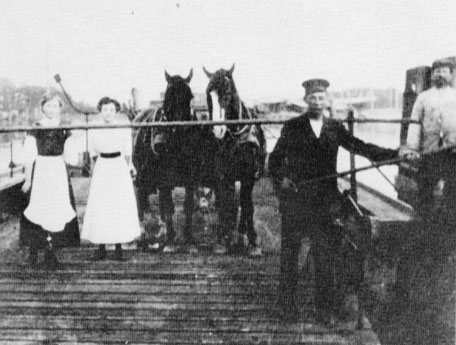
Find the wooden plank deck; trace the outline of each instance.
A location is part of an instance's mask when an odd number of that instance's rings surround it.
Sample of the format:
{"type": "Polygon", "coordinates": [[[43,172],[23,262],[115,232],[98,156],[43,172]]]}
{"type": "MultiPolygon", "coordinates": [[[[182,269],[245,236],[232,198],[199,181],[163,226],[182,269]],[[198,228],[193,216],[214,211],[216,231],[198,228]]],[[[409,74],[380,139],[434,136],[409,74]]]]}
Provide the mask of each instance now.
{"type": "MultiPolygon", "coordinates": [[[[364,330],[356,330],[354,321],[339,322],[335,328],[329,329],[315,323],[313,301],[314,287],[311,275],[303,272],[300,283],[300,295],[297,301],[300,311],[299,322],[287,323],[280,320],[276,304],[279,280],[280,219],[277,209],[277,202],[269,182],[264,179],[257,183],[254,193],[255,213],[255,227],[266,255],[260,258],[250,258],[242,256],[216,255],[203,251],[198,254],[175,253],[171,254],[144,252],[134,249],[125,251],[125,261],[120,262],[109,260],[94,263],[95,246],[85,246],[75,249],[66,249],[58,252],[59,259],[64,265],[64,270],[49,272],[43,269],[31,270],[25,262],[26,255],[18,253],[14,243],[18,224],[14,217],[3,223],[9,229],[3,233],[11,249],[3,249],[0,256],[0,345],[9,344],[219,344],[380,344],[367,319],[364,330]]],[[[373,210],[380,223],[376,226],[377,236],[398,231],[391,223],[409,224],[413,214],[411,210],[393,205],[360,187],[359,201],[366,208],[373,210]]],[[[82,224],[90,179],[72,178],[75,190],[78,216],[82,224]]],[[[177,190],[174,195],[176,206],[175,226],[178,232],[182,227],[182,192],[177,190]]],[[[200,245],[210,237],[196,224],[200,245]]],[[[158,214],[157,196],[151,196],[151,214],[158,214]]],[[[366,277],[372,282],[378,280],[384,283],[385,277],[367,272],[366,277]]],[[[348,183],[340,178],[340,188],[345,189],[348,183]]],[[[108,249],[108,258],[113,257],[113,252],[108,249]]]]}
{"type": "Polygon", "coordinates": [[[313,317],[313,285],[311,280],[305,279],[299,283],[302,293],[298,302],[302,311],[298,323],[283,323],[277,315],[278,259],[277,255],[267,255],[261,258],[251,258],[231,256],[216,256],[209,253],[191,254],[156,254],[130,250],[125,252],[125,262],[110,261],[94,262],[89,259],[96,253],[89,246],[77,249],[67,249],[57,253],[66,269],[50,272],[43,269],[32,270],[21,260],[4,260],[0,265],[0,344],[350,344],[379,344],[378,340],[367,321],[367,329],[360,331],[355,329],[355,321],[349,321],[338,324],[335,328],[328,329],[315,323],[313,317]]]}

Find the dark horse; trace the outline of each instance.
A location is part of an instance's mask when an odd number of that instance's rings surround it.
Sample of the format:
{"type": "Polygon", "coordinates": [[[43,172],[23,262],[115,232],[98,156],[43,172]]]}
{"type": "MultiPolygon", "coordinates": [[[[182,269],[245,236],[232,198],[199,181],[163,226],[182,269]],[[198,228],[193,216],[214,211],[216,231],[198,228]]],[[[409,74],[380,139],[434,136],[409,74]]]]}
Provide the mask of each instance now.
{"type": "MultiPolygon", "coordinates": [[[[213,130],[218,142],[219,149],[216,157],[216,161],[219,183],[216,194],[219,212],[219,239],[226,245],[227,249],[248,249],[250,255],[261,255],[261,251],[257,245],[257,235],[254,228],[253,219],[254,207],[252,197],[253,188],[256,181],[262,174],[266,155],[266,143],[262,128],[258,125],[231,125],[227,126],[215,126],[213,130]],[[241,185],[240,194],[240,205],[241,209],[238,230],[238,239],[233,234],[233,229],[236,229],[237,222],[238,208],[235,197],[235,181],[240,181],[241,185]],[[248,242],[244,241],[247,236],[248,242]]],[[[204,73],[210,78],[206,91],[210,120],[233,120],[250,119],[257,117],[244,105],[239,96],[232,76],[234,69],[234,63],[230,70],[220,69],[214,73],[210,73],[203,67],[204,73]]]]}
{"type": "MultiPolygon", "coordinates": [[[[176,238],[173,223],[174,205],[172,197],[172,190],[177,186],[185,186],[185,199],[184,206],[186,221],[183,236],[184,244],[191,245],[195,244],[192,232],[193,200],[196,187],[204,181],[206,186],[210,185],[211,178],[208,173],[211,159],[206,157],[214,156],[216,144],[210,129],[197,126],[189,126],[187,127],[169,127],[141,128],[136,136],[133,160],[138,172],[136,183],[138,190],[138,206],[140,219],[143,219],[144,211],[149,207],[148,196],[158,190],[159,197],[160,223],[166,230],[166,238],[164,251],[173,251],[176,238]],[[212,139],[212,146],[207,144],[212,139]],[[211,154],[211,146],[214,150],[211,154]]],[[[162,108],[150,109],[145,113],[138,115],[140,122],[192,121],[196,120],[191,111],[191,101],[193,97],[189,84],[193,74],[191,69],[189,76],[185,79],[180,76],[171,76],[165,71],[167,86],[162,108]]]]}

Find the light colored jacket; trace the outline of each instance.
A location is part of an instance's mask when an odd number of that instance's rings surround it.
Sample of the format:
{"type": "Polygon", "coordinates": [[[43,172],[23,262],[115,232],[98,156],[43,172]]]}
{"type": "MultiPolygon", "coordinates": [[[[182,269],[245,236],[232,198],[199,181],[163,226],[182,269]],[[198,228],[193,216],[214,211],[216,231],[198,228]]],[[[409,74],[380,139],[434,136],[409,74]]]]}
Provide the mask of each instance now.
{"type": "Polygon", "coordinates": [[[427,151],[436,149],[441,146],[456,145],[456,89],[452,87],[439,88],[433,87],[419,94],[415,102],[410,119],[422,121],[422,126],[414,124],[410,124],[407,142],[407,147],[411,149],[427,151]]]}

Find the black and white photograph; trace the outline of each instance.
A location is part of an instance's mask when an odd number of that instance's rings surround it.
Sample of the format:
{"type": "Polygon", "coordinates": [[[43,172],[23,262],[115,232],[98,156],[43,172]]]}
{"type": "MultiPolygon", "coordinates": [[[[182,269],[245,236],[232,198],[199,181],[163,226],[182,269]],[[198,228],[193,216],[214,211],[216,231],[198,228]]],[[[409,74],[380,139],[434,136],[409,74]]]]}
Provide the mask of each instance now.
{"type": "Polygon", "coordinates": [[[456,2],[445,0],[107,0],[0,0],[0,345],[120,344],[226,345],[454,345],[456,340],[456,2]]]}

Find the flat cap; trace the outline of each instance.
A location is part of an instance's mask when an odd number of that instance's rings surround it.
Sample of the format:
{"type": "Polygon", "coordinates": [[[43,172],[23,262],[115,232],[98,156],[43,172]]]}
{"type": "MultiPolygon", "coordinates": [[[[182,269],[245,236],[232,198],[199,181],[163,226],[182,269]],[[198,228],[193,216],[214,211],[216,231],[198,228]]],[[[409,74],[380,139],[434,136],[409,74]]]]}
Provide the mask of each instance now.
{"type": "Polygon", "coordinates": [[[302,85],[305,89],[306,95],[316,92],[325,92],[327,88],[330,85],[328,81],[324,79],[311,79],[303,82],[302,85]]]}
{"type": "Polygon", "coordinates": [[[443,58],[445,59],[440,59],[433,62],[432,67],[432,69],[435,69],[441,67],[449,67],[453,69],[455,66],[455,62],[450,58],[443,58]]]}

